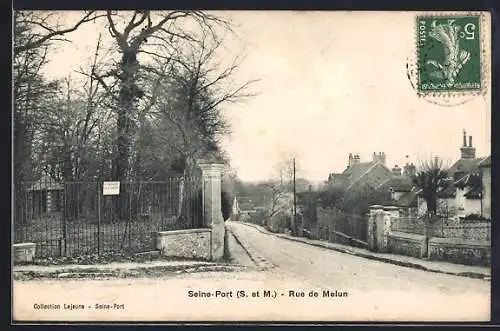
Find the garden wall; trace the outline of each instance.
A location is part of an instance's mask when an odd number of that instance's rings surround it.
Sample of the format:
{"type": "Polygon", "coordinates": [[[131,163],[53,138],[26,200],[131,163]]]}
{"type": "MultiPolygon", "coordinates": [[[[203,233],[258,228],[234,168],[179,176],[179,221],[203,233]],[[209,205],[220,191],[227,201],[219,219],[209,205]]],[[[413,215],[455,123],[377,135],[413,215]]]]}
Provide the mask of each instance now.
{"type": "Polygon", "coordinates": [[[170,257],[192,259],[211,260],[211,237],[212,233],[211,229],[205,228],[200,228],[198,229],[179,230],[158,232],[157,236],[156,247],[160,252],[161,255],[170,257]]]}
{"type": "Polygon", "coordinates": [[[421,235],[402,232],[390,231],[388,243],[390,253],[398,254],[420,258],[422,257],[424,252],[423,248],[425,244],[425,236],[421,235]]]}
{"type": "Polygon", "coordinates": [[[491,246],[489,241],[470,240],[466,240],[454,238],[436,238],[429,239],[429,259],[471,265],[490,266],[491,260],[491,246]]]}

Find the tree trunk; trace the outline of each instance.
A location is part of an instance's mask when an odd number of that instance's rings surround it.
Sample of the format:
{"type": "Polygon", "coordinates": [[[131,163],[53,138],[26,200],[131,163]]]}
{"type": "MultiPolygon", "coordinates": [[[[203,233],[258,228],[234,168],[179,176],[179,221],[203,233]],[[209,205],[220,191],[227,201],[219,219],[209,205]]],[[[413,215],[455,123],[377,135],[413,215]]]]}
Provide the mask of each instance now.
{"type": "MultiPolygon", "coordinates": [[[[136,78],[138,71],[138,64],[135,51],[123,52],[122,61],[120,65],[121,73],[121,82],[118,105],[117,128],[117,140],[116,144],[117,148],[116,152],[114,180],[123,182],[128,179],[130,172],[130,164],[131,150],[133,131],[133,124],[131,120],[132,113],[134,109],[134,99],[139,96],[137,94],[136,78]]],[[[117,197],[115,209],[118,215],[121,220],[127,218],[127,207],[129,203],[129,191],[125,185],[122,185],[120,195],[117,197]]]]}
{"type": "Polygon", "coordinates": [[[196,204],[198,204],[201,192],[198,192],[196,184],[193,180],[194,170],[194,165],[190,160],[186,160],[182,176],[180,180],[179,187],[178,216],[178,221],[183,224],[180,226],[187,228],[197,226],[197,222],[202,218],[196,214],[201,212],[196,204]]]}
{"type": "Polygon", "coordinates": [[[425,229],[424,244],[423,257],[428,259],[429,255],[429,246],[430,234],[431,234],[430,230],[432,225],[437,217],[435,213],[431,212],[428,212],[426,216],[425,223],[425,229]]]}
{"type": "Polygon", "coordinates": [[[423,257],[422,255],[423,258],[428,258],[429,237],[429,221],[427,220],[425,227],[424,245],[424,248],[422,253],[423,257]]]}
{"type": "Polygon", "coordinates": [[[33,180],[32,167],[32,155],[31,151],[32,147],[32,141],[29,129],[22,119],[20,114],[16,114],[14,120],[14,167],[15,181],[14,186],[16,189],[14,190],[15,212],[15,224],[19,225],[24,224],[27,220],[26,218],[29,211],[25,209],[24,198],[29,182],[33,180]]]}

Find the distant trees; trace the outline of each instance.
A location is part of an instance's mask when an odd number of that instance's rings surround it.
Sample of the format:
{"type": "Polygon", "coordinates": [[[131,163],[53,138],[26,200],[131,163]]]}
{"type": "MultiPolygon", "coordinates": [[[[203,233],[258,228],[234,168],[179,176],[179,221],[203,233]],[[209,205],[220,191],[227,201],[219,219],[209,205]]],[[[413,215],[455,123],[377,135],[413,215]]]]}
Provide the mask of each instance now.
{"type": "Polygon", "coordinates": [[[345,213],[363,216],[368,212],[369,206],[377,204],[383,205],[390,203],[390,192],[381,192],[370,186],[361,184],[347,190],[345,187],[338,185],[324,186],[319,192],[318,197],[320,206],[324,208],[332,208],[345,213]]]}

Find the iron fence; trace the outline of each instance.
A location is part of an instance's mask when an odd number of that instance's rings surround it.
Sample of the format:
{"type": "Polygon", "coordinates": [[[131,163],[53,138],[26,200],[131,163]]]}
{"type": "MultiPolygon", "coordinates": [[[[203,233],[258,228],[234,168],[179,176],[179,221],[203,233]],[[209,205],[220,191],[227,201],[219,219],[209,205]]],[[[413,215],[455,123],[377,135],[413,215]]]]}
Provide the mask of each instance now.
{"type": "Polygon", "coordinates": [[[340,233],[358,240],[362,242],[367,242],[367,218],[359,215],[340,212],[327,209],[318,208],[318,235],[319,239],[327,240],[331,241],[336,237],[336,233],[340,233]]]}
{"type": "Polygon", "coordinates": [[[98,254],[109,251],[125,251],[136,252],[154,249],[156,232],[161,231],[203,227],[202,189],[200,178],[171,178],[167,181],[155,182],[121,182],[119,195],[103,195],[103,182],[67,182],[59,183],[49,180],[22,183],[16,190],[13,232],[15,242],[33,242],[37,244],[36,253],[37,257],[72,256],[83,254],[98,254]]]}

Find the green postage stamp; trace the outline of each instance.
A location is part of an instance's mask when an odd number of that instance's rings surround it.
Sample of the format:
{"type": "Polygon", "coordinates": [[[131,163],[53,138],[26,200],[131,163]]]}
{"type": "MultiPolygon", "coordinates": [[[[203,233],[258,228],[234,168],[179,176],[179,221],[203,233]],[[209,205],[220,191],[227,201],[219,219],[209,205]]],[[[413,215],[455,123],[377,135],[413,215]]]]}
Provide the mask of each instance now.
{"type": "Polygon", "coordinates": [[[437,16],[417,16],[416,28],[417,38],[417,59],[418,81],[418,91],[424,94],[429,93],[452,92],[479,92],[483,89],[481,26],[481,15],[474,15],[437,16]]]}

